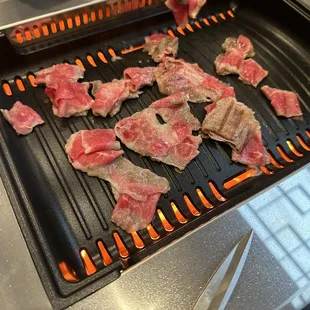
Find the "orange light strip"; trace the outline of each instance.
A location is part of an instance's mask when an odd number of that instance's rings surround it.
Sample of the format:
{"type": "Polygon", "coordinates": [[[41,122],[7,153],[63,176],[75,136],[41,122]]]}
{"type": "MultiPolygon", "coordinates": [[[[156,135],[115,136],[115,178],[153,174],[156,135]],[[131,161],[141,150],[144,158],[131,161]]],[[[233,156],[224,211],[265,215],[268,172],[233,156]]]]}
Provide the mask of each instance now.
{"type": "Polygon", "coordinates": [[[94,10],[93,9],[90,13],[90,18],[92,22],[95,22],[96,20],[96,14],[94,10]]]}
{"type": "Polygon", "coordinates": [[[49,35],[49,31],[47,25],[46,24],[42,24],[42,31],[45,36],[49,35]]]}
{"type": "Polygon", "coordinates": [[[12,91],[10,85],[8,83],[4,83],[3,82],[2,87],[4,91],[7,96],[11,96],[12,95],[12,91]]]}
{"type": "Polygon", "coordinates": [[[92,260],[88,254],[86,250],[82,249],[80,252],[81,257],[84,264],[87,275],[91,275],[95,273],[96,271],[97,270],[95,265],[92,260]]]}
{"type": "Polygon", "coordinates": [[[65,24],[63,20],[59,20],[58,22],[60,31],[64,31],[65,29],[65,24]]]}
{"type": "Polygon", "coordinates": [[[100,8],[98,10],[98,17],[101,21],[104,17],[104,15],[103,10],[104,9],[100,8]]]}
{"type": "Polygon", "coordinates": [[[116,57],[117,56],[114,50],[115,49],[109,48],[108,50],[109,54],[113,57],[116,57]]]}
{"type": "Polygon", "coordinates": [[[147,230],[151,239],[154,240],[158,240],[160,236],[159,235],[152,225],[150,223],[147,227],[147,230]]]}
{"type": "Polygon", "coordinates": [[[198,196],[205,207],[209,209],[213,208],[213,206],[203,193],[199,188],[196,188],[196,193],[197,191],[198,196]]]}
{"type": "Polygon", "coordinates": [[[310,131],[308,130],[306,130],[306,132],[308,136],[309,138],[310,136],[310,131]]]}
{"type": "Polygon", "coordinates": [[[310,151],[310,148],[306,143],[301,136],[298,135],[296,136],[298,141],[303,148],[308,151],[310,151]]]}
{"type": "Polygon", "coordinates": [[[289,140],[286,141],[286,142],[290,149],[295,155],[299,157],[303,157],[304,155],[298,151],[293,143],[289,140]]]}
{"type": "Polygon", "coordinates": [[[197,27],[201,29],[202,29],[202,27],[198,20],[195,20],[194,22],[197,27]]]}
{"type": "Polygon", "coordinates": [[[17,86],[20,91],[25,91],[25,88],[23,83],[21,79],[16,79],[15,82],[17,86]]]}
{"type": "Polygon", "coordinates": [[[213,194],[219,201],[226,201],[226,199],[220,192],[212,182],[208,182],[208,183],[213,194]]]}
{"type": "Polygon", "coordinates": [[[108,62],[103,53],[99,51],[97,55],[98,55],[99,59],[104,63],[108,63],[108,62]]]}
{"type": "Polygon", "coordinates": [[[270,162],[273,163],[271,164],[277,168],[284,168],[284,166],[279,163],[274,157],[272,153],[268,151],[268,154],[270,158],[270,162]]]}
{"type": "Polygon", "coordinates": [[[199,216],[201,213],[194,205],[191,201],[187,195],[184,195],[183,197],[186,204],[190,212],[195,216],[199,216]]]}
{"type": "Polygon", "coordinates": [[[190,24],[186,24],[186,28],[191,32],[195,32],[194,31],[191,25],[190,24]]]}
{"type": "Polygon", "coordinates": [[[117,248],[121,258],[127,258],[129,255],[128,249],[126,247],[124,243],[118,234],[118,233],[114,232],[116,233],[113,233],[113,236],[116,243],[117,248]]]}
{"type": "Polygon", "coordinates": [[[88,62],[94,67],[97,67],[97,65],[94,60],[92,56],[91,55],[87,55],[87,57],[86,57],[88,62]]]}
{"type": "Polygon", "coordinates": [[[226,18],[224,14],[222,13],[220,13],[219,16],[224,20],[226,20],[226,18]]]}
{"type": "Polygon", "coordinates": [[[246,171],[228,181],[223,184],[223,185],[225,189],[229,189],[239,184],[249,178],[253,176],[257,175],[257,171],[254,169],[250,169],[246,171]]]}
{"type": "Polygon", "coordinates": [[[78,280],[74,271],[69,269],[68,265],[63,261],[58,264],[58,266],[60,271],[65,280],[67,280],[69,282],[78,282],[78,280]]]}
{"type": "Polygon", "coordinates": [[[37,38],[41,37],[40,31],[38,26],[34,25],[33,28],[33,32],[35,37],[37,38]]]}
{"type": "Polygon", "coordinates": [[[208,26],[210,26],[210,22],[205,18],[203,18],[203,22],[208,26]]]}
{"type": "Polygon", "coordinates": [[[129,48],[129,49],[122,50],[121,52],[123,55],[128,54],[135,51],[143,49],[143,45],[139,45],[139,46],[129,48]]]}
{"type": "Polygon", "coordinates": [[[185,33],[182,28],[178,26],[177,28],[176,28],[178,32],[184,36],[185,36],[185,33]]]}
{"type": "Polygon", "coordinates": [[[29,29],[30,28],[25,28],[24,32],[25,36],[28,41],[32,40],[32,35],[29,29]]]}
{"type": "Polygon", "coordinates": [[[138,232],[135,232],[131,233],[132,238],[135,245],[138,249],[142,249],[144,246],[144,244],[142,240],[138,234],[136,233],[138,232]]]}
{"type": "Polygon", "coordinates": [[[166,218],[162,211],[158,209],[157,212],[161,221],[161,222],[163,226],[166,231],[170,232],[174,230],[174,228],[169,222],[166,218]]]}
{"type": "Polygon", "coordinates": [[[265,174],[269,175],[273,175],[275,173],[273,171],[268,169],[268,168],[264,166],[260,166],[260,168],[265,174]]]}
{"type": "Polygon", "coordinates": [[[234,18],[235,17],[234,13],[230,10],[227,11],[227,12],[230,16],[234,18]]]}
{"type": "Polygon", "coordinates": [[[112,258],[106,248],[102,241],[98,241],[97,245],[101,256],[101,258],[105,266],[106,266],[110,265],[113,261],[112,258]]]}
{"type": "Polygon", "coordinates": [[[67,25],[69,29],[73,28],[73,21],[71,17],[67,17],[66,22],[67,20],[67,25]]]}
{"type": "Polygon", "coordinates": [[[88,24],[89,20],[89,18],[87,12],[83,12],[82,16],[83,22],[84,24],[88,24]]]}
{"type": "Polygon", "coordinates": [[[18,43],[23,43],[24,40],[23,39],[22,33],[18,30],[15,32],[15,36],[18,43]]]}
{"type": "Polygon", "coordinates": [[[215,23],[218,23],[218,20],[215,15],[212,15],[211,18],[215,23]]]}
{"type": "Polygon", "coordinates": [[[175,38],[176,37],[174,33],[171,29],[168,29],[168,33],[171,37],[175,38]]]}
{"type": "Polygon", "coordinates": [[[75,63],[81,68],[85,70],[85,68],[81,60],[77,58],[76,60],[75,58],[75,63]]]}
{"type": "Polygon", "coordinates": [[[50,24],[50,25],[52,32],[52,33],[56,33],[57,31],[57,26],[55,22],[53,20],[50,24]]]}
{"type": "Polygon", "coordinates": [[[33,74],[29,74],[28,76],[28,80],[29,80],[32,87],[37,87],[37,86],[34,81],[35,81],[35,78],[33,74]]]}
{"type": "Polygon", "coordinates": [[[295,161],[291,159],[280,146],[278,146],[276,147],[279,153],[283,159],[287,162],[288,162],[290,163],[295,161]]]}
{"type": "Polygon", "coordinates": [[[182,224],[183,224],[187,223],[188,219],[183,216],[183,215],[177,207],[175,203],[173,202],[170,203],[170,204],[175,215],[178,221],[182,224]]]}

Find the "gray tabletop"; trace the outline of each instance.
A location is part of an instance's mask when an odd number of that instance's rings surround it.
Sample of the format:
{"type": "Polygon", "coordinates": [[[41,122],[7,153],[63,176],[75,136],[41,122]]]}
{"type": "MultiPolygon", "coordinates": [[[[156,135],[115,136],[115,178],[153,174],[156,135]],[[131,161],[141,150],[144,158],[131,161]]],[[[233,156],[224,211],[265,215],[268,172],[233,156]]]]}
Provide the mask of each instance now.
{"type": "MultiPolygon", "coordinates": [[[[310,301],[310,191],[305,183],[310,177],[310,167],[307,167],[245,204],[230,211],[197,229],[159,252],[155,255],[124,272],[118,280],[70,307],[74,310],[83,309],[191,309],[202,288],[215,269],[235,244],[247,232],[253,227],[255,234],[248,258],[240,278],[228,304],[226,309],[300,309],[310,301]]],[[[0,218],[1,251],[0,256],[0,299],[1,309],[50,309],[51,307],[35,269],[1,182],[0,191],[2,216],[0,218]]]]}

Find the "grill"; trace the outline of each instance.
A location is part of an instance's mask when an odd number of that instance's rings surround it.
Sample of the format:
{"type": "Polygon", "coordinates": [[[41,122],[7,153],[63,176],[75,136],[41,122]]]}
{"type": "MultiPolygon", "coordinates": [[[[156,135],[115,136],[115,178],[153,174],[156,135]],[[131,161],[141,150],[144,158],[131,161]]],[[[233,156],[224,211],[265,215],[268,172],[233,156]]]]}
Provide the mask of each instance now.
{"type": "MultiPolygon", "coordinates": [[[[92,21],[90,12],[88,22],[79,35],[76,29],[66,29],[47,34],[45,40],[40,36],[24,41],[1,38],[1,71],[0,108],[10,108],[17,99],[35,109],[45,119],[45,125],[35,128],[33,133],[25,137],[18,137],[4,118],[0,119],[0,145],[1,175],[26,241],[43,284],[54,308],[64,308],[114,280],[125,270],[204,223],[252,197],[308,163],[310,158],[310,118],[309,85],[310,62],[308,56],[309,46],[306,32],[309,19],[307,11],[293,2],[274,1],[266,6],[265,2],[236,3],[210,0],[208,6],[201,11],[200,18],[188,24],[185,31],[176,26],[171,14],[164,13],[165,9],[161,3],[154,3],[158,9],[139,18],[132,11],[127,13],[134,19],[129,22],[125,13],[122,21],[98,30],[99,20],[92,21]],[[259,90],[242,84],[234,76],[220,77],[222,81],[231,84],[235,89],[238,100],[253,109],[262,127],[264,143],[273,163],[261,169],[261,175],[252,178],[254,171],[230,161],[231,151],[226,145],[210,140],[204,140],[198,157],[190,163],[183,173],[179,173],[173,168],[139,156],[124,146],[125,156],[135,164],[148,169],[168,179],[172,190],[160,199],[156,215],[147,229],[131,234],[126,233],[116,227],[110,220],[115,201],[107,183],[77,171],[69,164],[64,149],[67,138],[74,132],[81,129],[113,128],[117,121],[146,107],[161,97],[156,86],[146,89],[139,99],[125,102],[120,113],[113,118],[103,118],[91,116],[63,119],[54,117],[43,88],[33,86],[34,71],[61,62],[75,63],[86,68],[85,81],[99,80],[108,81],[121,77],[124,69],[133,66],[145,66],[153,64],[151,58],[141,51],[144,36],[156,32],[164,32],[180,38],[179,57],[191,62],[197,62],[205,71],[215,75],[213,61],[221,50],[221,44],[226,37],[244,34],[253,40],[256,53],[255,59],[270,72],[264,83],[273,87],[297,91],[304,115],[304,121],[298,121],[276,117],[270,105],[259,90]],[[115,62],[111,61],[114,55],[123,57],[115,62]],[[16,54],[13,49],[17,50],[27,56],[16,54]],[[66,38],[75,39],[69,45],[66,38]],[[89,27],[92,22],[97,25],[89,27]]],[[[203,105],[191,105],[192,112],[202,121],[204,117],[203,105]]],[[[21,37],[27,36],[23,31],[21,37]]]]}

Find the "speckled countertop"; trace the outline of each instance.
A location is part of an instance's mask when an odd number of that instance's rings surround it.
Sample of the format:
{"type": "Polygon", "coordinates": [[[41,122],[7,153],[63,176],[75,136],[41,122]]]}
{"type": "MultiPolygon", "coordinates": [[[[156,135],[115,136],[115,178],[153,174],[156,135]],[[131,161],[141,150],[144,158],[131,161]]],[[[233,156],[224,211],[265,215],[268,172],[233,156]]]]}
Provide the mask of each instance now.
{"type": "MultiPolygon", "coordinates": [[[[202,288],[215,269],[241,237],[253,227],[255,233],[250,252],[240,278],[228,304],[226,309],[265,309],[301,309],[310,302],[310,190],[305,181],[310,179],[310,167],[308,166],[281,183],[243,205],[228,212],[207,224],[203,225],[146,260],[123,273],[120,278],[109,285],[70,307],[71,310],[102,309],[116,310],[125,309],[191,309],[202,288]]],[[[0,300],[1,310],[28,309],[52,309],[40,282],[3,187],[0,182],[0,205],[2,213],[0,219],[0,240],[2,248],[0,255],[0,300]]]]}

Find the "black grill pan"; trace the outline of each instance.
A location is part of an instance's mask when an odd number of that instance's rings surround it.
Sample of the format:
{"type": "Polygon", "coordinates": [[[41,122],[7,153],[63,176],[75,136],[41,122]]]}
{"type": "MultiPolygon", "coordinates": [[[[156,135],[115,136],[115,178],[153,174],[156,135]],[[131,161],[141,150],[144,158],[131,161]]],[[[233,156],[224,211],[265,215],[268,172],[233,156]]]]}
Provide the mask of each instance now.
{"type": "MultiPolygon", "coordinates": [[[[310,130],[309,75],[310,71],[309,46],[305,25],[309,25],[306,11],[302,16],[281,0],[267,4],[263,1],[237,4],[226,2],[210,1],[208,7],[204,9],[198,22],[194,22],[182,33],[176,27],[170,13],[119,28],[26,56],[16,55],[9,44],[2,39],[0,52],[2,61],[0,76],[3,85],[9,83],[12,93],[11,97],[0,89],[0,108],[10,108],[17,99],[34,108],[45,119],[45,125],[35,128],[33,133],[25,137],[19,137],[4,119],[0,117],[1,175],[33,259],[51,302],[55,308],[64,308],[116,279],[121,271],[136,263],[214,217],[243,202],[307,164],[310,159],[310,130]],[[230,162],[231,151],[226,145],[205,139],[200,149],[201,153],[181,174],[171,167],[141,157],[123,146],[127,158],[137,165],[147,168],[168,179],[171,185],[171,191],[159,200],[158,208],[174,230],[165,228],[157,213],[152,224],[160,238],[153,240],[146,229],[138,233],[144,244],[142,248],[136,245],[132,236],[119,229],[109,221],[115,201],[107,183],[73,169],[66,158],[64,146],[69,136],[79,129],[112,128],[118,120],[139,111],[161,97],[156,86],[146,89],[139,99],[125,102],[117,117],[104,119],[92,116],[63,119],[55,117],[42,87],[32,87],[28,75],[43,67],[65,61],[72,63],[79,59],[86,69],[85,81],[99,80],[108,81],[121,77],[124,69],[128,67],[153,65],[151,58],[140,50],[122,56],[121,50],[142,44],[144,36],[158,31],[167,32],[169,28],[180,39],[179,57],[191,62],[197,62],[205,71],[215,75],[213,63],[215,58],[221,51],[221,44],[226,37],[244,34],[253,40],[256,53],[255,59],[269,71],[269,75],[260,86],[267,84],[271,86],[296,91],[299,97],[304,115],[304,121],[298,121],[276,117],[268,101],[259,90],[242,84],[234,76],[220,77],[222,81],[230,83],[235,89],[238,100],[252,108],[261,124],[265,146],[274,158],[273,164],[268,165],[260,176],[248,179],[229,189],[224,183],[246,171],[246,167],[230,162]],[[79,281],[74,283],[65,280],[58,267],[59,262],[65,262],[74,272],[79,281]],[[98,270],[92,275],[88,274],[80,255],[81,250],[86,250],[98,270]],[[107,266],[103,264],[97,244],[101,240],[112,257],[113,262],[107,266]],[[113,234],[118,234],[128,251],[128,256],[120,257],[113,234]],[[124,58],[112,63],[109,48],[124,58]],[[14,81],[21,77],[26,91],[20,91],[14,81]],[[103,62],[98,55],[99,50],[106,56],[107,63],[103,62]],[[175,205],[181,214],[181,218],[174,213],[171,203],[175,205]],[[87,59],[89,55],[93,57],[97,67],[92,66],[87,59]],[[294,18],[294,24],[288,29],[288,18],[294,18]],[[192,205],[187,206],[184,195],[189,199],[192,205]]],[[[193,113],[202,121],[204,116],[203,105],[191,105],[193,113]]]]}

